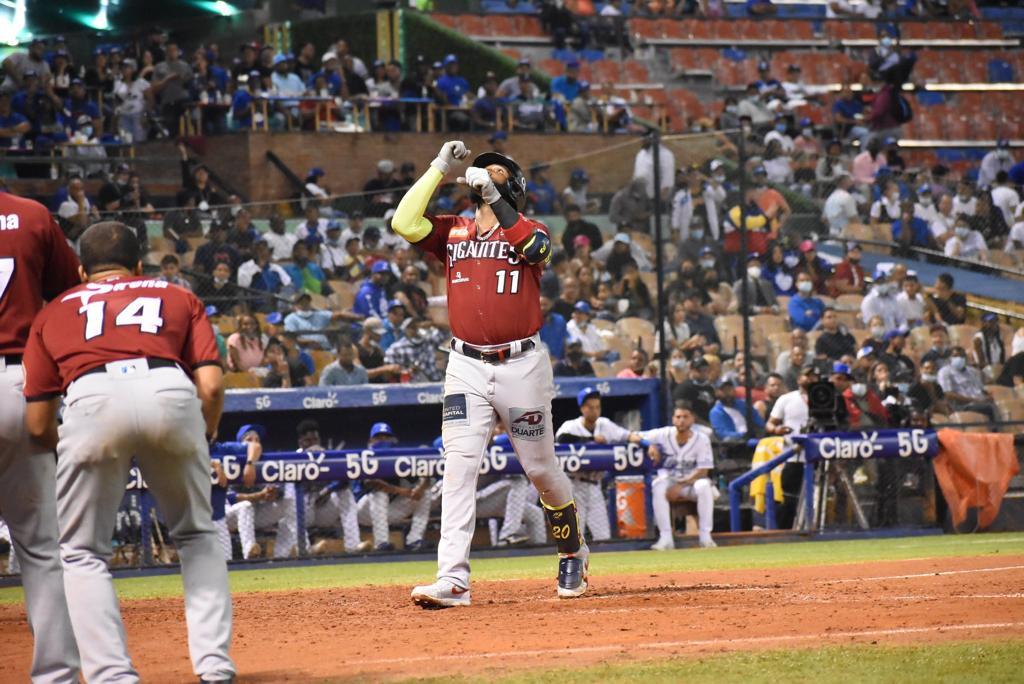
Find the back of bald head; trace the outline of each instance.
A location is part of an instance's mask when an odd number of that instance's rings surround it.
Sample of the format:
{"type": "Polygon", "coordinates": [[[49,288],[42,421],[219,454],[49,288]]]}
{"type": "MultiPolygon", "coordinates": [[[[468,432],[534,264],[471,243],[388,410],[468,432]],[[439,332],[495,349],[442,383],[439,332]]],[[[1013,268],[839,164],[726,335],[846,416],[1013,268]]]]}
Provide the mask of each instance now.
{"type": "Polygon", "coordinates": [[[133,272],[141,259],[138,241],[135,231],[121,222],[113,221],[105,221],[90,226],[82,235],[79,242],[81,263],[87,275],[116,268],[124,268],[133,272]]]}

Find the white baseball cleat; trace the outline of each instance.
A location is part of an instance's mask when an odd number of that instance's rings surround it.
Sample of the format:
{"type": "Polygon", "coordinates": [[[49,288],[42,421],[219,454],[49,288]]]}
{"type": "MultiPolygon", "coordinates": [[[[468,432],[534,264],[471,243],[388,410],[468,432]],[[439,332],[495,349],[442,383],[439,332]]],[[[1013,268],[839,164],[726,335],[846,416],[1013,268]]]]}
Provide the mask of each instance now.
{"type": "Polygon", "coordinates": [[[669,551],[675,549],[674,540],[671,538],[660,538],[657,542],[650,547],[652,550],[661,551],[669,551]]]}
{"type": "Polygon", "coordinates": [[[434,609],[467,606],[471,605],[471,595],[469,589],[459,587],[448,580],[442,579],[430,585],[416,586],[411,594],[414,603],[426,609],[434,609]]]}
{"type": "Polygon", "coordinates": [[[699,537],[699,544],[700,548],[716,548],[717,544],[713,540],[710,535],[703,535],[699,537]]]}

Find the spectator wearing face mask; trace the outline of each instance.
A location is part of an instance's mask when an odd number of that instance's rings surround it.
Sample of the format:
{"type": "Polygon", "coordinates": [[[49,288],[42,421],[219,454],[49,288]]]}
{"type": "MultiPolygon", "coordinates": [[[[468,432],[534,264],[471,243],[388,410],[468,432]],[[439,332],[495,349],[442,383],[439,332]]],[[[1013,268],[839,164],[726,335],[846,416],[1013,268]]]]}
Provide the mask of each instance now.
{"type": "Polygon", "coordinates": [[[877,315],[882,318],[885,329],[897,328],[902,322],[900,318],[900,311],[896,301],[893,285],[889,280],[889,274],[877,269],[874,275],[874,284],[870,291],[861,302],[861,317],[865,324],[869,323],[872,317],[877,315]]]}
{"type": "Polygon", "coordinates": [[[869,212],[870,225],[874,228],[882,224],[890,224],[900,219],[901,211],[901,201],[899,185],[895,180],[886,180],[884,186],[882,194],[871,206],[869,212]]]}
{"type": "Polygon", "coordinates": [[[940,214],[935,204],[931,187],[927,184],[922,184],[916,190],[917,198],[914,204],[914,217],[923,220],[930,226],[940,218],[940,214]]]}
{"type": "Polygon", "coordinates": [[[937,247],[936,243],[928,222],[914,215],[914,209],[908,202],[902,206],[900,219],[892,223],[892,231],[893,241],[898,243],[905,248],[912,246],[933,249],[937,247]]]}
{"type": "Polygon", "coordinates": [[[791,324],[806,331],[810,331],[817,328],[825,308],[824,302],[813,296],[814,284],[810,276],[805,272],[800,272],[797,277],[797,294],[790,299],[788,306],[789,315],[791,324]]]}
{"type": "Polygon", "coordinates": [[[934,360],[930,359],[921,361],[920,368],[920,375],[917,382],[911,384],[907,394],[915,406],[932,413],[946,415],[950,414],[950,409],[945,399],[945,394],[938,382],[938,366],[934,360]]]}
{"type": "Polygon", "coordinates": [[[1009,148],[1009,141],[1003,137],[997,141],[996,149],[989,151],[982,159],[980,166],[978,178],[978,186],[983,189],[989,189],[996,181],[997,175],[1001,170],[1008,173],[1015,163],[1009,148]]]}
{"type": "Polygon", "coordinates": [[[574,339],[570,338],[565,346],[565,358],[555,364],[553,371],[553,375],[557,377],[591,377],[595,376],[593,368],[590,363],[584,355],[582,342],[578,339],[574,339]]]}
{"type": "Polygon", "coordinates": [[[931,325],[929,329],[931,344],[930,348],[922,355],[921,360],[922,365],[927,361],[933,361],[937,370],[943,368],[948,362],[951,355],[948,332],[945,326],[941,323],[936,323],[931,325]]]}
{"type": "Polygon", "coordinates": [[[973,411],[985,414],[991,420],[995,420],[994,407],[991,395],[985,390],[981,372],[967,364],[967,354],[963,347],[956,346],[951,349],[949,363],[938,371],[938,381],[951,408],[956,411],[973,411]]]}
{"type": "Polygon", "coordinates": [[[989,262],[989,251],[984,239],[978,231],[971,229],[967,216],[960,216],[955,220],[952,237],[946,241],[943,250],[946,256],[975,260],[985,263],[989,262]]]}
{"type": "Polygon", "coordinates": [[[925,320],[926,300],[921,291],[921,286],[916,272],[908,271],[901,290],[897,296],[897,303],[900,309],[901,320],[905,321],[908,326],[913,327],[921,324],[925,320]]]}
{"type": "Polygon", "coordinates": [[[974,187],[968,180],[961,180],[957,188],[957,192],[953,197],[952,215],[957,216],[961,214],[965,214],[969,216],[974,216],[977,208],[977,200],[974,193],[974,187]]]}
{"type": "Polygon", "coordinates": [[[322,331],[326,330],[332,323],[340,320],[347,321],[361,320],[360,316],[342,311],[317,310],[313,308],[311,295],[306,292],[301,292],[294,298],[294,310],[284,318],[284,329],[290,333],[303,333],[316,330],[316,334],[303,334],[298,336],[297,340],[302,346],[330,350],[332,346],[327,337],[322,331]]]}
{"type": "Polygon", "coordinates": [[[842,393],[845,401],[850,429],[866,428],[876,426],[884,427],[888,425],[888,413],[879,396],[867,381],[868,379],[862,371],[855,371],[850,386],[842,393]]]}
{"type": "MultiPolygon", "coordinates": [[[[746,301],[751,315],[766,313],[779,313],[778,302],[772,284],[763,278],[759,254],[751,253],[747,258],[746,301]]],[[[741,311],[744,303],[743,292],[744,279],[739,279],[733,284],[734,302],[730,308],[736,311],[741,311]]]]}
{"type": "Polygon", "coordinates": [[[690,223],[689,235],[678,244],[678,257],[680,261],[688,261],[699,263],[701,271],[710,268],[718,268],[718,245],[705,228],[702,218],[697,214],[690,223]]]}

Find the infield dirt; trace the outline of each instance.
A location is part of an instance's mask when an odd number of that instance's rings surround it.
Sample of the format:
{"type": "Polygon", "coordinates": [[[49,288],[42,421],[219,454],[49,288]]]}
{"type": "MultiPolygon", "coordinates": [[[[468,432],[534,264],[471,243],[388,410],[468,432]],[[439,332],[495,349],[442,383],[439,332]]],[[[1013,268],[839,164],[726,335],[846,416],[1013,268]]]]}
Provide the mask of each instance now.
{"type": "MultiPolygon", "coordinates": [[[[554,597],[554,581],[524,580],[474,583],[472,607],[426,612],[409,602],[409,587],[399,586],[236,594],[233,656],[239,666],[240,682],[381,680],[452,675],[494,675],[515,671],[691,655],[695,657],[740,650],[798,648],[856,643],[916,644],[985,639],[1024,639],[1024,555],[998,555],[771,569],[665,573],[601,577],[599,554],[593,557],[592,591],[579,600],[561,601],[554,597]]],[[[194,682],[189,663],[181,599],[131,600],[122,604],[133,660],[145,682],[194,682]]],[[[28,671],[30,640],[21,606],[0,605],[0,681],[16,681],[28,671]]]]}

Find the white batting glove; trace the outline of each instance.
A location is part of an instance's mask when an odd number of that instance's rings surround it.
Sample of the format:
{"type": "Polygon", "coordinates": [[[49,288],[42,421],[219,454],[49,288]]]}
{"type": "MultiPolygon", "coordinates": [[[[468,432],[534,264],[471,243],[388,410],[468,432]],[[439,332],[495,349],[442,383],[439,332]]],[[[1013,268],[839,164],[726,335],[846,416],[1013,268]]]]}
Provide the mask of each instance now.
{"type": "Polygon", "coordinates": [[[468,167],[466,170],[466,175],[457,179],[459,183],[465,184],[469,186],[481,196],[488,205],[500,199],[500,194],[494,184],[487,169],[476,167],[468,167]]]}
{"type": "Polygon", "coordinates": [[[442,146],[436,158],[431,162],[431,166],[437,169],[443,174],[447,174],[450,168],[455,162],[465,159],[470,155],[470,151],[462,141],[457,140],[445,142],[442,146]]]}

